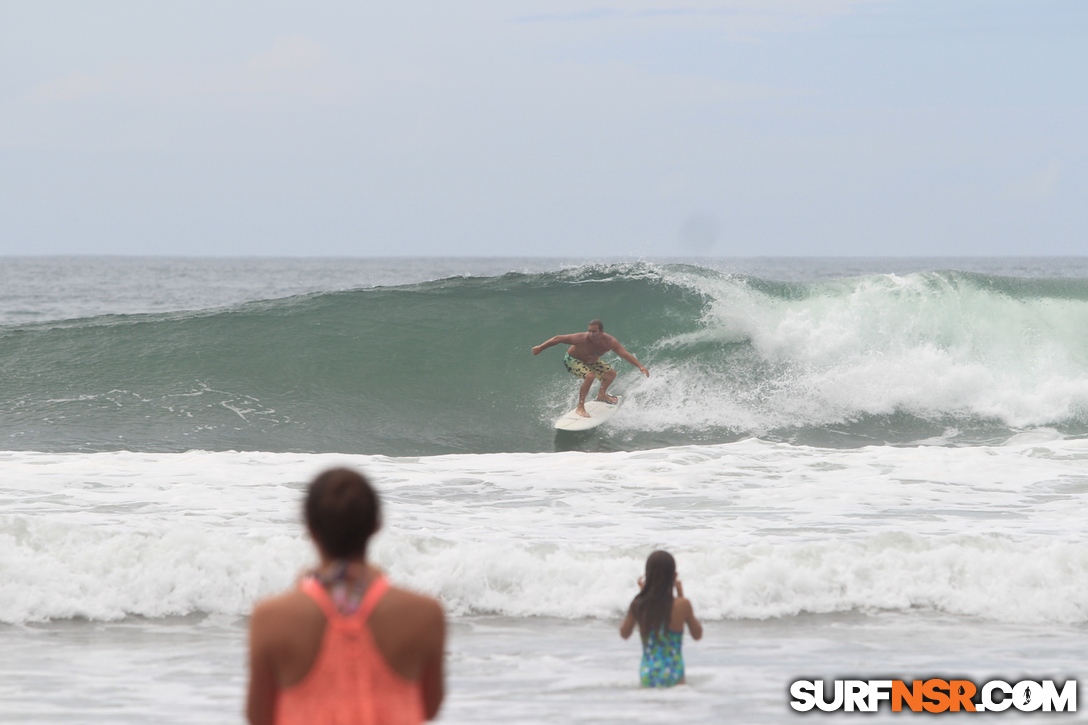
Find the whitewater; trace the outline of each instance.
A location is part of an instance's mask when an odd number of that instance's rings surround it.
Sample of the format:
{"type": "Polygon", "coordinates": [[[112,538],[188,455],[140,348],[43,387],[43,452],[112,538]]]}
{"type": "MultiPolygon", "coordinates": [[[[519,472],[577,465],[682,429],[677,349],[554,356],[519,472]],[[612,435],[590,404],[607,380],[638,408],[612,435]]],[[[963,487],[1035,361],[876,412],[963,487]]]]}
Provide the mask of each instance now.
{"type": "Polygon", "coordinates": [[[671,716],[699,722],[776,722],[793,718],[786,691],[793,679],[952,676],[980,681],[1077,677],[1088,638],[1088,546],[1082,533],[1088,487],[1088,264],[1083,260],[670,260],[173,260],[26,258],[0,263],[0,410],[0,574],[0,639],[8,656],[0,669],[0,720],[16,722],[242,722],[246,618],[254,602],[289,586],[314,557],[298,517],[302,490],[316,473],[332,465],[353,465],[372,477],[384,498],[385,520],[372,554],[396,583],[439,597],[451,618],[445,722],[656,722],[671,716]],[[638,689],[638,647],[616,633],[648,552],[669,548],[707,635],[684,644],[690,685],[666,693],[638,689]],[[580,330],[595,316],[652,370],[647,380],[615,360],[626,406],[596,434],[557,436],[549,423],[571,403],[574,385],[555,355],[533,358],[528,349],[553,334],[580,330]]]}

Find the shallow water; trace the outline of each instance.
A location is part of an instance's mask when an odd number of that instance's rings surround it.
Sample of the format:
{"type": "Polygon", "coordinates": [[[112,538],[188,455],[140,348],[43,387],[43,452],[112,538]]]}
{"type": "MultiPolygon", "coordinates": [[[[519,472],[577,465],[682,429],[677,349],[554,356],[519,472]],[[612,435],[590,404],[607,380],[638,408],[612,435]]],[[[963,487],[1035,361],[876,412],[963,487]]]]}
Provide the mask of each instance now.
{"type": "MultiPolygon", "coordinates": [[[[1082,626],[1000,625],[938,614],[852,612],[829,615],[808,615],[763,621],[708,621],[702,641],[684,643],[688,685],[668,690],[644,690],[637,686],[638,643],[618,637],[618,621],[465,616],[452,620],[449,631],[447,696],[439,720],[449,723],[571,722],[576,723],[660,723],[663,719],[702,723],[771,723],[810,717],[789,709],[788,685],[797,678],[961,677],[978,682],[1040,677],[1073,678],[1082,666],[1088,631],[1082,626]]],[[[6,722],[63,723],[73,722],[206,724],[243,722],[245,618],[192,616],[104,623],[68,621],[22,627],[0,626],[0,719],[6,722]]],[[[909,715],[891,713],[883,711],[865,716],[868,721],[892,721],[909,715]]],[[[821,721],[857,719],[857,714],[816,715],[821,721]]],[[[1029,720],[1027,715],[1005,712],[1001,721],[1029,720]]],[[[1051,713],[1047,719],[1074,720],[1075,714],[1051,713]]]]}

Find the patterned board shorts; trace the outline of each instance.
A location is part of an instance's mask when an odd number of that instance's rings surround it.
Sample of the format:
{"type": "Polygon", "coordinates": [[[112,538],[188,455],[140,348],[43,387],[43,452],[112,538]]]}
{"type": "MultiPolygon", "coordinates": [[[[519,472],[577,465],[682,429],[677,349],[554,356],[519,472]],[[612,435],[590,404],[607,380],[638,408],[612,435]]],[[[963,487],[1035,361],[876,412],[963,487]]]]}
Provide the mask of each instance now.
{"type": "Polygon", "coordinates": [[[569,372],[578,377],[584,379],[586,375],[592,373],[599,379],[603,378],[606,373],[614,371],[612,367],[598,360],[592,363],[586,363],[573,357],[568,352],[564,359],[564,365],[569,372]]]}

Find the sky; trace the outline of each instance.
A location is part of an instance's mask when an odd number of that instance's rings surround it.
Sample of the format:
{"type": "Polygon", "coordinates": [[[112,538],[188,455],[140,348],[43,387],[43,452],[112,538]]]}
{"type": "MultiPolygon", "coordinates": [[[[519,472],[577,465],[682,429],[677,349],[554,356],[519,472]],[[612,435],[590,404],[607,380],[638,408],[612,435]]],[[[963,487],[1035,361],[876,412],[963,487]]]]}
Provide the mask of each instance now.
{"type": "Polygon", "coordinates": [[[959,256],[1088,254],[1088,2],[1081,0],[709,0],[383,2],[0,0],[0,255],[391,256],[959,256]]]}

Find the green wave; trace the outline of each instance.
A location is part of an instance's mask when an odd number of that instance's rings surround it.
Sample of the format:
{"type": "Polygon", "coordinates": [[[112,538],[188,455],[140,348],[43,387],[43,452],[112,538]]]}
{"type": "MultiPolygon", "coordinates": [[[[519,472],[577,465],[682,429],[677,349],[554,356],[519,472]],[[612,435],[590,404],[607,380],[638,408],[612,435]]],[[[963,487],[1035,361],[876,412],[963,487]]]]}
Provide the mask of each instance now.
{"type": "Polygon", "coordinates": [[[173,451],[190,449],[353,452],[401,455],[551,450],[557,447],[610,449],[727,441],[750,435],[824,445],[908,443],[944,436],[945,442],[991,442],[1027,428],[1051,426],[1064,435],[1086,434],[1088,347],[1079,331],[1088,320],[1088,281],[1020,279],[951,272],[784,283],[730,275],[693,266],[632,264],[584,267],[555,273],[451,278],[423,284],[307,295],[202,312],[106,317],[0,329],[0,436],[8,449],[173,451]],[[593,436],[557,440],[551,420],[570,406],[576,381],[563,370],[558,347],[533,357],[529,348],[555,334],[580,331],[596,317],[653,371],[646,381],[620,360],[616,391],[631,393],[622,415],[593,436]],[[968,390],[972,374],[1005,391],[968,390]]]}

